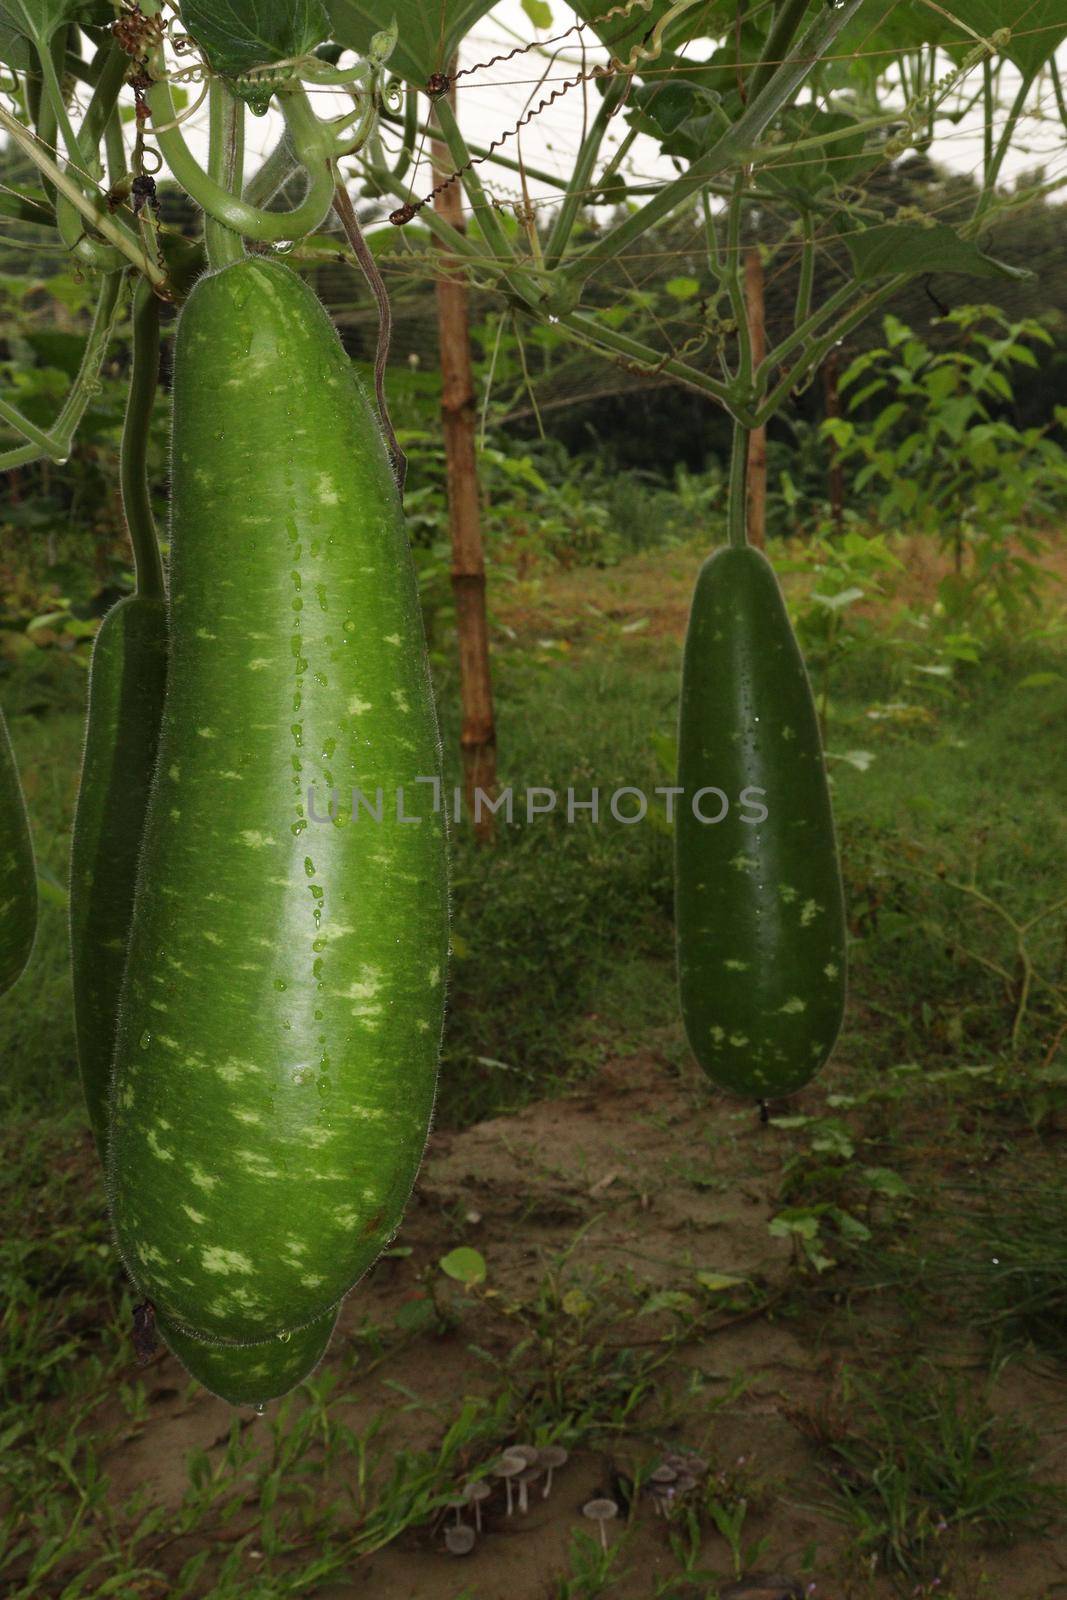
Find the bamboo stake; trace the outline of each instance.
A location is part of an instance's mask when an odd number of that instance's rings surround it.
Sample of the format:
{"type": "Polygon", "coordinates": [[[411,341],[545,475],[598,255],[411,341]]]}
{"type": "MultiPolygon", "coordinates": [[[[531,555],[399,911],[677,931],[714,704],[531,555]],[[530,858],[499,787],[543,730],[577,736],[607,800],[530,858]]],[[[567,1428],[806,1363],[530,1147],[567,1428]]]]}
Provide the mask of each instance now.
{"type": "MultiPolygon", "coordinates": [[[[442,246],[435,286],[442,380],[442,409],[452,550],[451,582],[455,601],[459,655],[462,722],[461,739],[465,801],[479,841],[490,843],[494,832],[492,812],[477,810],[476,791],[495,796],[496,776],[496,742],[486,606],[486,588],[476,456],[476,404],[470,346],[469,293],[458,258],[442,246]]],[[[436,195],[433,205],[441,218],[461,233],[465,228],[460,185],[453,182],[436,195]]],[[[435,139],[431,156],[442,177],[451,170],[447,147],[435,139]]]]}

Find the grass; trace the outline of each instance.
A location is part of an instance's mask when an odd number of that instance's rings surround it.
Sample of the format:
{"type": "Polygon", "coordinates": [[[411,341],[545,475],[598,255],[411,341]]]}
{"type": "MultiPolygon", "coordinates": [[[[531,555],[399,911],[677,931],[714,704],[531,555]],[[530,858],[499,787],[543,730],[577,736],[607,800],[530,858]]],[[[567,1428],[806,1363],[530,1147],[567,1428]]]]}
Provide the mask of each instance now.
{"type": "MultiPolygon", "coordinates": [[[[982,1593],[973,1552],[1010,1536],[1037,1539],[1060,1502],[1033,1469],[1034,1441],[999,1415],[991,1388],[1004,1354],[1064,1360],[1067,1266],[1061,1244],[1067,1189],[1056,1173],[1063,1093],[1063,916],[1032,920],[1062,893],[1063,800],[1052,754],[1062,736],[1063,665],[1053,642],[995,646],[946,685],[937,677],[903,678],[888,635],[842,661],[835,673],[829,748],[875,757],[868,769],[831,763],[853,936],[850,1015],[832,1080],[767,1130],[770,1183],[777,1201],[767,1249],[788,1240],[787,1281],[772,1292],[756,1265],[726,1297],[693,1291],[705,1241],[685,1231],[655,1304],[632,1268],[581,1268],[563,1249],[499,1284],[459,1289],[423,1260],[403,1312],[355,1328],[329,1366],[259,1425],[183,1446],[184,1476],[168,1509],[124,1488],[122,1454],[153,1442],[168,1407],[184,1406],[198,1391],[160,1399],[151,1373],[132,1372],[124,1333],[131,1303],[120,1286],[77,1085],[62,897],[82,735],[83,668],[56,650],[23,656],[3,683],[45,875],[39,941],[23,985],[0,1003],[0,1585],[14,1600],[101,1594],[271,1600],[315,1593],[375,1552],[428,1549],[460,1484],[516,1439],[552,1440],[635,1478],[655,1463],[663,1440],[707,1422],[710,1454],[750,1388],[767,1384],[758,1366],[727,1382],[711,1343],[736,1320],[754,1339],[781,1330],[805,1348],[826,1348],[846,1371],[830,1407],[797,1413],[837,1521],[818,1552],[789,1551],[790,1570],[820,1575],[818,1597],[864,1600],[942,1579],[939,1600],[982,1593]],[[396,1387],[390,1409],[368,1416],[368,1385],[394,1376],[413,1349],[431,1367],[462,1346],[459,1387],[435,1401],[396,1387]],[[933,1357],[904,1367],[897,1360],[902,1332],[915,1346],[980,1331],[972,1393],[933,1357]],[[832,1582],[825,1541],[861,1576],[832,1582]]],[[[453,843],[454,952],[439,1124],[453,1130],[580,1086],[606,1063],[647,1056],[666,1084],[681,1081],[687,1054],[676,1017],[671,929],[671,836],[654,825],[569,823],[558,815],[503,829],[492,852],[458,829],[453,843]]],[[[625,565],[580,585],[542,579],[502,602],[496,665],[502,783],[579,792],[665,782],[664,747],[676,714],[678,629],[657,629],[698,560],[694,550],[625,565]]],[[[642,1522],[619,1524],[606,1549],[574,1513],[559,1562],[543,1584],[567,1600],[603,1593],[711,1600],[740,1571],[765,1564],[766,1518],[783,1497],[755,1475],[741,1483],[717,1468],[700,1500],[657,1522],[654,1570],[642,1522]]],[[[659,1174],[664,1190],[714,1198],[727,1209],[760,1177],[716,1162],[718,1151],[699,1139],[679,1144],[659,1174]]],[[[529,1238],[572,1201],[540,1193],[544,1173],[523,1171],[510,1229],[529,1238]]],[[[435,663],[447,748],[455,782],[456,682],[444,655],[435,663]]],[[[445,1220],[453,1242],[477,1243],[467,1205],[445,1220]]],[[[605,1204],[622,1208],[626,1154],[605,1204]]]]}
{"type": "Polygon", "coordinates": [[[1038,1479],[1033,1432],[1015,1421],[996,1418],[982,1392],[975,1393],[971,1382],[938,1372],[926,1363],[897,1361],[874,1374],[848,1368],[842,1372],[839,1395],[819,1414],[796,1418],[815,1441],[829,1482],[834,1513],[851,1525],[859,1551],[876,1556],[882,1566],[913,1580],[941,1578],[948,1563],[948,1550],[961,1539],[1006,1544],[1047,1532],[1064,1507],[1064,1493],[1038,1479]]]}

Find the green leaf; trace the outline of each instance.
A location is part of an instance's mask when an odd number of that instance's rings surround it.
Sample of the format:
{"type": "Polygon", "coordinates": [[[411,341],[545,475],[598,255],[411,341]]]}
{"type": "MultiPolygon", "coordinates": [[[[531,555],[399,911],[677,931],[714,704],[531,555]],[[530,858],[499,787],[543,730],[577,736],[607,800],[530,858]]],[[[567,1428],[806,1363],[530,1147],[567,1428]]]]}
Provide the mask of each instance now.
{"type": "Polygon", "coordinates": [[[700,1270],[695,1273],[696,1282],[703,1288],[711,1292],[721,1292],[744,1287],[748,1281],[744,1278],[708,1270],[700,1270]]]}
{"type": "Polygon", "coordinates": [[[855,117],[841,111],[812,111],[806,106],[803,111],[786,111],[778,122],[784,148],[780,156],[773,152],[770,160],[760,164],[760,179],[783,192],[800,196],[808,196],[849,181],[864,163],[879,159],[879,151],[873,146],[865,152],[866,133],[862,130],[849,132],[855,125],[855,117]],[[830,136],[824,150],[810,149],[795,153],[788,149],[789,141],[830,136]]]}
{"type": "Polygon", "coordinates": [[[550,28],[552,24],[552,13],[550,5],[544,0],[522,0],[522,8],[534,27],[543,30],[550,28]]]}
{"type": "Polygon", "coordinates": [[[1025,75],[1033,74],[1049,60],[1067,36],[1067,19],[1062,0],[1028,0],[1027,4],[1020,6],[1019,0],[968,0],[962,12],[970,26],[986,38],[1001,29],[1011,29],[1011,37],[1002,51],[1025,75]]]}
{"type": "Polygon", "coordinates": [[[485,1260],[479,1252],[469,1247],[458,1247],[440,1259],[439,1266],[448,1276],[468,1286],[472,1286],[483,1282],[488,1274],[485,1260]]]}
{"type": "MultiPolygon", "coordinates": [[[[437,0],[431,5],[422,0],[393,0],[389,9],[396,19],[399,37],[389,65],[407,82],[422,88],[433,73],[446,72],[462,40],[492,8],[493,0],[437,0]]],[[[640,43],[670,7],[671,0],[653,0],[647,10],[636,6],[629,16],[607,18],[603,0],[581,0],[573,7],[579,18],[591,24],[591,31],[616,54],[626,57],[631,47],[640,43]]],[[[372,35],[382,26],[383,8],[372,0],[326,0],[332,24],[332,39],[365,55],[372,35]]],[[[683,13],[668,31],[668,39],[675,42],[723,29],[725,10],[732,12],[733,0],[716,0],[683,13]]],[[[545,0],[530,0],[523,6],[535,27],[547,26],[552,14],[545,0]]]]}
{"type": "Polygon", "coordinates": [[[638,1313],[639,1317],[651,1315],[664,1311],[685,1315],[692,1313],[695,1309],[695,1303],[692,1297],[683,1291],[673,1290],[663,1290],[650,1296],[644,1303],[638,1313]]]}
{"type": "MultiPolygon", "coordinates": [[[[254,69],[308,54],[329,37],[330,22],[323,0],[181,0],[182,23],[202,51],[210,67],[229,80],[239,79],[254,69]]],[[[270,96],[269,86],[265,84],[255,93],[242,86],[239,91],[255,111],[265,110],[270,96]]]]}
{"type": "Polygon", "coordinates": [[[4,0],[0,7],[0,58],[15,66],[29,65],[29,53],[19,51],[15,41],[19,38],[28,39],[38,46],[47,45],[60,27],[73,23],[108,23],[114,14],[105,0],[4,0]],[[9,48],[17,59],[21,54],[21,60],[12,58],[8,53],[9,48]]]}
{"type": "MultiPolygon", "coordinates": [[[[422,88],[433,73],[446,71],[464,37],[491,8],[492,0],[436,0],[432,6],[421,0],[393,0],[389,8],[398,25],[398,41],[390,60],[390,67],[409,83],[422,88]]],[[[332,37],[338,43],[366,56],[372,37],[382,26],[383,7],[372,0],[326,0],[331,22],[332,37]]]]}
{"type": "Polygon", "coordinates": [[[1063,681],[1063,675],[1052,671],[1040,671],[1028,675],[1018,682],[1017,687],[1022,688],[1029,688],[1046,687],[1063,681]]]}
{"type": "Polygon", "coordinates": [[[910,1198],[913,1192],[906,1181],[894,1170],[881,1167],[863,1168],[863,1176],[872,1190],[891,1198],[910,1198]]]}
{"type": "Polygon", "coordinates": [[[7,11],[0,7],[0,62],[17,71],[26,71],[31,63],[31,54],[28,44],[19,29],[15,27],[7,11]]]}
{"type": "Polygon", "coordinates": [[[877,226],[845,234],[844,241],[851,256],[857,280],[862,282],[903,272],[911,274],[935,271],[945,271],[985,277],[1006,277],[1019,281],[1034,276],[1028,271],[988,257],[974,242],[962,240],[948,224],[936,224],[930,228],[920,223],[897,223],[877,226]]]}
{"type": "Polygon", "coordinates": [[[695,297],[699,292],[700,285],[697,279],[685,276],[678,276],[668,280],[665,285],[665,289],[668,295],[680,301],[687,301],[695,297]]]}

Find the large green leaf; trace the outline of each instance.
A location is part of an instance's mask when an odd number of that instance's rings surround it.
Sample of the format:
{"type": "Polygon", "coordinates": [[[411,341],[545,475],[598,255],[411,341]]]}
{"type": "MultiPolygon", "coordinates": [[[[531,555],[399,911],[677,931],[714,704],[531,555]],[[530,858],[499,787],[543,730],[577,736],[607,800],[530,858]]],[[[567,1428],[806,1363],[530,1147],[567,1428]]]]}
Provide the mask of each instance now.
{"type": "MultiPolygon", "coordinates": [[[[363,55],[368,51],[371,37],[395,15],[399,38],[389,62],[390,67],[415,86],[422,87],[433,73],[445,71],[463,39],[491,9],[493,0],[393,0],[387,7],[370,0],[326,0],[332,21],[332,38],[363,55]]],[[[590,29],[616,56],[626,60],[670,7],[671,0],[657,0],[646,10],[636,6],[629,16],[612,18],[590,29]]],[[[734,12],[737,0],[707,0],[679,18],[667,33],[667,40],[676,44],[686,38],[721,36],[734,12]]],[[[613,8],[602,0],[578,0],[572,7],[580,20],[591,23],[613,8]]],[[[560,19],[561,30],[569,24],[570,18],[560,19]]],[[[530,28],[530,42],[535,43],[535,30],[530,28]]]]}
{"type": "Polygon", "coordinates": [[[0,62],[9,67],[19,71],[24,71],[29,67],[31,59],[29,47],[24,36],[13,25],[8,14],[0,7],[0,62]]]}
{"type": "Polygon", "coordinates": [[[812,147],[791,154],[788,148],[776,157],[772,146],[768,158],[760,161],[759,181],[802,201],[826,189],[850,182],[863,165],[879,158],[877,148],[865,149],[866,135],[862,129],[854,131],[856,118],[844,112],[805,109],[790,109],[782,115],[779,126],[783,143],[825,137],[828,141],[824,147],[812,147]]]}
{"type": "Polygon", "coordinates": [[[945,223],[929,227],[917,222],[880,225],[845,234],[844,241],[851,256],[857,281],[865,281],[902,272],[915,273],[942,271],[985,277],[1007,277],[1019,280],[1032,276],[1027,271],[996,260],[983,253],[976,243],[962,239],[945,223]]]}
{"type": "Polygon", "coordinates": [[[12,65],[28,65],[28,56],[23,54],[20,60],[17,42],[18,38],[27,39],[39,46],[46,46],[60,26],[72,23],[96,23],[109,21],[115,15],[107,0],[4,0],[0,7],[0,58],[12,65]]]}
{"type": "MultiPolygon", "coordinates": [[[[214,70],[232,82],[255,69],[307,54],[330,37],[330,19],[322,0],[181,0],[182,23],[214,70]]],[[[262,97],[252,97],[254,109],[265,108],[262,97]]]]}
{"type": "Polygon", "coordinates": [[[398,40],[389,60],[390,68],[414,86],[422,87],[434,73],[444,71],[454,56],[462,39],[491,8],[493,0],[393,0],[385,6],[372,0],[327,0],[332,26],[332,37],[339,43],[363,55],[367,54],[372,36],[381,30],[393,15],[398,27],[398,40]]]}
{"type": "Polygon", "coordinates": [[[996,31],[1006,28],[1011,30],[1011,38],[1004,52],[1025,76],[1035,73],[1067,38],[1067,6],[1063,0],[968,0],[959,13],[975,31],[988,38],[996,31]]]}

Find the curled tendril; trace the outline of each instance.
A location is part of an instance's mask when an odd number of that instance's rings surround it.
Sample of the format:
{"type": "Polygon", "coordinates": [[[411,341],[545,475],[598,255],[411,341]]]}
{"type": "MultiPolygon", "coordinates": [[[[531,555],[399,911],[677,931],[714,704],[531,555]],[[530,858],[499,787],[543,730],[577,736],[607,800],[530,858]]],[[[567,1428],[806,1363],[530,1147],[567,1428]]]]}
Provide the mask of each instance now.
{"type": "MultiPolygon", "coordinates": [[[[647,43],[643,42],[634,45],[625,61],[614,59],[611,67],[618,72],[633,73],[641,64],[658,60],[662,53],[664,32],[670,23],[695,4],[698,0],[677,0],[653,26],[647,43]]],[[[628,15],[635,6],[627,5],[608,12],[605,17],[597,20],[603,22],[616,15],[628,15]]],[[[652,0],[635,0],[636,6],[648,11],[652,0]]]]}
{"type": "Polygon", "coordinates": [[[180,19],[176,15],[166,19],[165,30],[166,40],[178,55],[187,54],[197,49],[196,42],[187,34],[181,31],[180,19]]]}
{"type": "Polygon", "coordinates": [[[186,77],[181,74],[171,74],[172,81],[194,83],[203,81],[201,92],[191,104],[171,121],[161,125],[153,125],[154,133],[166,132],[181,125],[193,117],[201,107],[209,92],[211,80],[210,75],[205,71],[201,71],[198,77],[186,77]]]}
{"type": "Polygon", "coordinates": [[[381,100],[384,107],[391,115],[398,115],[404,108],[404,89],[400,80],[391,78],[381,91],[381,100]]]}

